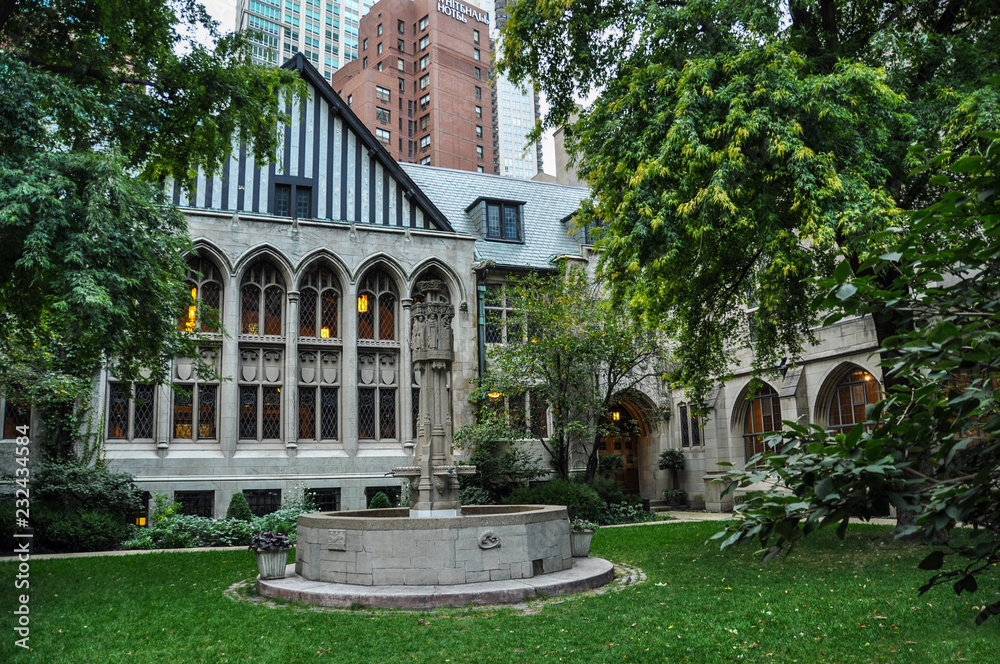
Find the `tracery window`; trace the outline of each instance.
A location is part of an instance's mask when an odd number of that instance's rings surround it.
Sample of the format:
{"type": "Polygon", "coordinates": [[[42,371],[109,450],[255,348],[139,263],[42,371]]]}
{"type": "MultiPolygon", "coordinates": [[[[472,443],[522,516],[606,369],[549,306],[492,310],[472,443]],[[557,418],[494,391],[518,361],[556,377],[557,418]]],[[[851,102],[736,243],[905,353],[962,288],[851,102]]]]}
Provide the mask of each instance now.
{"type": "Polygon", "coordinates": [[[377,271],[368,275],[361,283],[357,298],[358,325],[358,439],[380,441],[397,439],[398,435],[399,337],[397,326],[397,314],[398,300],[393,282],[385,272],[377,271]]]}
{"type": "Polygon", "coordinates": [[[154,435],[155,396],[154,386],[146,384],[136,384],[132,387],[127,383],[109,382],[107,420],[107,438],[123,440],[152,440],[154,435]]]}
{"type": "Polygon", "coordinates": [[[275,348],[251,348],[241,347],[238,398],[238,435],[240,440],[259,441],[280,439],[282,434],[281,417],[281,396],[284,350],[275,348]]]}
{"type": "Polygon", "coordinates": [[[186,281],[190,295],[190,300],[184,313],[178,320],[178,330],[192,332],[199,328],[204,332],[218,333],[218,318],[221,312],[223,292],[222,279],[220,272],[211,261],[196,254],[189,259],[186,281]]]}
{"type": "Polygon", "coordinates": [[[305,275],[300,286],[299,309],[299,337],[331,339],[339,338],[338,322],[339,317],[340,290],[338,281],[333,273],[325,267],[316,267],[305,275]]]}
{"type": "Polygon", "coordinates": [[[744,461],[747,462],[757,454],[762,454],[767,451],[763,435],[780,430],[781,426],[780,400],[778,394],[773,387],[765,383],[757,391],[754,397],[747,406],[743,428],[744,454],[744,461]]]}
{"type": "MultiPolygon", "coordinates": [[[[195,360],[187,358],[179,358],[174,361],[172,425],[172,438],[181,441],[218,440],[218,412],[219,380],[217,375],[208,377],[199,375],[195,367],[195,360]]],[[[218,374],[219,349],[215,347],[202,347],[199,352],[202,361],[218,374]]]]}
{"type": "Polygon", "coordinates": [[[678,404],[678,420],[680,429],[681,447],[684,448],[701,445],[701,425],[694,406],[687,404],[678,404]]]}
{"type": "Polygon", "coordinates": [[[857,425],[863,423],[869,431],[874,427],[875,423],[866,421],[866,409],[869,404],[873,404],[879,401],[881,391],[878,381],[869,373],[862,369],[857,369],[847,374],[836,386],[831,401],[828,416],[828,429],[835,433],[848,433],[857,425]]]}
{"type": "Polygon", "coordinates": [[[241,313],[240,334],[252,336],[279,336],[283,334],[282,325],[282,317],[284,306],[284,281],[279,271],[268,262],[260,262],[246,272],[241,283],[241,313]]]}

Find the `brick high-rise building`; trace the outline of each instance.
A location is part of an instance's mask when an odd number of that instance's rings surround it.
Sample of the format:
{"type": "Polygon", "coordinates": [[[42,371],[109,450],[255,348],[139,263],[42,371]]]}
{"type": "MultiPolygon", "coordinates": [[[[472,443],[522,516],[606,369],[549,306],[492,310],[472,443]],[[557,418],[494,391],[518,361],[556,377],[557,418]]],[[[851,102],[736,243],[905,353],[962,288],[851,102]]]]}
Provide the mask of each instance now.
{"type": "Polygon", "coordinates": [[[332,86],[396,160],[480,172],[494,172],[493,130],[494,122],[490,85],[490,11],[459,0],[379,0],[360,21],[358,59],[343,66],[331,79],[332,86]]]}

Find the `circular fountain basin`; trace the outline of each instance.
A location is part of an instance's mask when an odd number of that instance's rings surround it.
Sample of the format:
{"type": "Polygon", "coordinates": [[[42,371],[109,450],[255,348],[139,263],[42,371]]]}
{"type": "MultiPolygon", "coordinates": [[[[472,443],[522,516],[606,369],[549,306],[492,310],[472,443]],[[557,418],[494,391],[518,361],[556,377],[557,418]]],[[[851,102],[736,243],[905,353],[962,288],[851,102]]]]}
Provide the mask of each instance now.
{"type": "Polygon", "coordinates": [[[367,586],[401,585],[405,586],[450,585],[529,578],[569,569],[573,566],[566,508],[559,506],[518,505],[514,506],[464,506],[460,517],[410,517],[407,508],[306,514],[299,517],[295,573],[306,580],[367,586]]]}
{"type": "Polygon", "coordinates": [[[514,506],[465,506],[461,516],[435,517],[410,517],[408,508],[307,514],[299,517],[295,567],[288,566],[286,579],[257,580],[257,589],[263,596],[332,607],[364,606],[418,609],[517,602],[541,596],[561,595],[600,587],[615,579],[614,565],[600,558],[572,558],[566,508],[554,506],[522,505],[514,506]]]}

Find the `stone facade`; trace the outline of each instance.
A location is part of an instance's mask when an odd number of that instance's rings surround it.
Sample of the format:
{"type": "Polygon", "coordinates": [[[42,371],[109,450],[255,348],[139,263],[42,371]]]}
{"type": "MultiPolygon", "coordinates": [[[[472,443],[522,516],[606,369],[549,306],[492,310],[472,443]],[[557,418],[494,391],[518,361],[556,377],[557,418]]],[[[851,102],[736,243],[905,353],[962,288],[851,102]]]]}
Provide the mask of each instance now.
{"type": "MultiPolygon", "coordinates": [[[[443,297],[455,311],[449,325],[454,348],[449,369],[436,379],[446,387],[452,432],[473,421],[469,397],[474,379],[484,370],[488,346],[503,340],[486,326],[482,295],[514,274],[552,270],[561,257],[593,266],[595,258],[585,235],[571,230],[570,222],[587,189],[397,162],[301,55],[285,65],[299,70],[311,88],[308,103],[294,104],[277,163],[257,166],[244,148],[236,151],[213,178],[201,173],[192,193],[173,188],[173,202],[185,213],[197,253],[191,259],[192,309],[179,314],[179,324],[205,335],[201,358],[216,368],[221,380],[199,380],[191,358],[177,358],[169,369],[178,393],[165,386],[132,391],[107,371],[94,378],[95,422],[103,439],[102,454],[112,468],[133,474],[142,489],[199,501],[205,513],[222,517],[235,491],[251,492],[262,511],[302,487],[324,492],[325,509],[362,509],[374,489],[401,486],[391,469],[413,464],[420,383],[412,368],[411,314],[421,280],[441,281],[443,297]],[[225,335],[204,321],[204,304],[218,309],[225,335]]],[[[779,367],[757,394],[749,395],[751,356],[742,353],[733,379],[717,387],[705,405],[709,417],[695,421],[685,394],[650,383],[623,406],[637,419],[638,433],[621,444],[642,498],[657,499],[668,484],[668,473],[656,467],[660,452],[670,446],[684,450],[688,466],[679,479],[692,504],[719,510],[730,506],[712,480],[721,473],[720,461],[742,465],[759,443],[759,433],[790,419],[838,429],[863,420],[865,403],[878,395],[876,338],[870,321],[856,317],[816,331],[820,341],[795,366],[779,367]],[[660,405],[670,417],[648,422],[643,407],[660,405]]],[[[12,469],[13,426],[26,416],[0,403],[5,419],[0,468],[12,469]]],[[[526,575],[524,567],[508,570],[476,563],[474,573],[526,575]]],[[[377,573],[355,560],[352,575],[377,573]]]]}

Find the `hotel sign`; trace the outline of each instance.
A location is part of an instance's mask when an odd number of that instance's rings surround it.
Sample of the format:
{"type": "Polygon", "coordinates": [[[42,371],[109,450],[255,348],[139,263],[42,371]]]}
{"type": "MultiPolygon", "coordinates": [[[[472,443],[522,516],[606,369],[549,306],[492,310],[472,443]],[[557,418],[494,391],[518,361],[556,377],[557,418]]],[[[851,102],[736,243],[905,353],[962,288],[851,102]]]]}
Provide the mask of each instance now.
{"type": "Polygon", "coordinates": [[[437,8],[439,12],[452,17],[461,22],[468,23],[468,17],[473,17],[479,22],[489,26],[488,12],[480,12],[454,0],[438,0],[437,8]]]}

